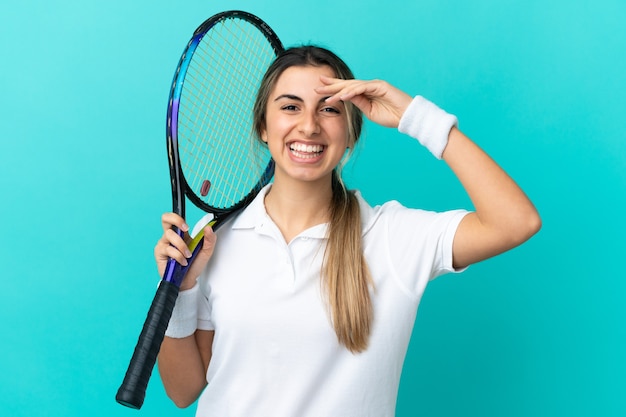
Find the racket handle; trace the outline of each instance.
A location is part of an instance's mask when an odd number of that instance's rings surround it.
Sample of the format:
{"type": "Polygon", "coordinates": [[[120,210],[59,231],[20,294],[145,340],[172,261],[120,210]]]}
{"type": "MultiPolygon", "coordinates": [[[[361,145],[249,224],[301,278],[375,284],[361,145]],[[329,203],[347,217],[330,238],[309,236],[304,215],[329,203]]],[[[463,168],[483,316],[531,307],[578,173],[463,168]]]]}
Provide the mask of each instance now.
{"type": "Polygon", "coordinates": [[[161,281],[147,316],[123,381],[117,392],[116,399],[118,403],[131,408],[140,409],[143,403],[147,386],[156,361],[180,288],[173,283],[165,281],[161,281]]]}

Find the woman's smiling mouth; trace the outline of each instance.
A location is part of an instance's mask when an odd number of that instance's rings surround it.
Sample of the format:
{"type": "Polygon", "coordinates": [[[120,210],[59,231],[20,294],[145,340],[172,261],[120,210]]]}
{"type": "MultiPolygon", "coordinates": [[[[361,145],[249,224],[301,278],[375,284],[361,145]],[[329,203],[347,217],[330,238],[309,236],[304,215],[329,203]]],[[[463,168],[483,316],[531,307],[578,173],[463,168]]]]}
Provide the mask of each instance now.
{"type": "Polygon", "coordinates": [[[295,157],[303,159],[312,159],[317,157],[321,155],[325,148],[325,145],[313,144],[308,144],[293,142],[288,144],[288,148],[295,157]]]}

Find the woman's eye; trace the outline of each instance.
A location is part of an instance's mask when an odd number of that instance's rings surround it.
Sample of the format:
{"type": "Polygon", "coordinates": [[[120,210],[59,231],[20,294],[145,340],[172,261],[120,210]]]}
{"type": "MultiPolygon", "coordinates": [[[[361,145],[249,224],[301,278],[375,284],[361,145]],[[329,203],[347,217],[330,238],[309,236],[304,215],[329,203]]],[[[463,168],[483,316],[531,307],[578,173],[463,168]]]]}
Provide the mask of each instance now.
{"type": "Polygon", "coordinates": [[[282,110],[291,111],[295,111],[297,110],[297,106],[293,105],[286,105],[282,107],[282,110]]]}
{"type": "Polygon", "coordinates": [[[340,114],[340,112],[337,108],[331,107],[324,107],[323,109],[322,107],[322,112],[326,112],[331,113],[340,114]]]}

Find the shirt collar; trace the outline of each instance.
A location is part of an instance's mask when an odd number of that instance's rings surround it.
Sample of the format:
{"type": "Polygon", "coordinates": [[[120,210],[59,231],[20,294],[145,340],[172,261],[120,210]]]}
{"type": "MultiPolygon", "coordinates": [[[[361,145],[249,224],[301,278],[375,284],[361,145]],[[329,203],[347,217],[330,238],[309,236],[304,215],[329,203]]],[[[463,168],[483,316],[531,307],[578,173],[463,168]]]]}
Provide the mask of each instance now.
{"type": "MultiPolygon", "coordinates": [[[[258,194],[248,207],[239,214],[232,224],[232,229],[255,229],[259,230],[269,223],[273,223],[266,211],[264,203],[264,199],[273,184],[268,184],[260,190],[258,194]]],[[[360,208],[362,232],[364,236],[371,228],[380,214],[380,206],[372,207],[366,202],[359,191],[355,192],[360,208]]],[[[317,238],[321,239],[325,238],[328,226],[327,224],[321,224],[303,231],[301,237],[317,238]]]]}
{"type": "Polygon", "coordinates": [[[268,221],[271,221],[265,209],[264,202],[265,196],[271,187],[271,184],[264,186],[250,204],[236,218],[232,225],[232,229],[247,229],[254,228],[268,221]]]}

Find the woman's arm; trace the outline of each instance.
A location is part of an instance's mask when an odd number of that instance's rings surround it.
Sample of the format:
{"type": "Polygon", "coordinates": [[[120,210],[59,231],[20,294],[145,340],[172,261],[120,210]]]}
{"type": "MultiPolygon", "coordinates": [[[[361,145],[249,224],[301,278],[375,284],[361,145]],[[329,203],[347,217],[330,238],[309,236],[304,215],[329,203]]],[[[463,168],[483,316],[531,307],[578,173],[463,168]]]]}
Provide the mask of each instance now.
{"type": "Polygon", "coordinates": [[[184,408],[192,404],[198,397],[207,384],[206,379],[206,374],[210,360],[214,331],[196,330],[195,334],[181,339],[166,337],[162,344],[158,359],[158,369],[168,397],[179,407],[184,408]]]}
{"type": "Polygon", "coordinates": [[[447,145],[444,149],[442,158],[450,167],[460,181],[474,205],[475,211],[465,216],[458,227],[453,244],[453,263],[456,268],[464,267],[496,255],[513,248],[526,241],[541,228],[541,219],[533,204],[515,182],[483,151],[457,128],[453,127],[450,132],[447,145]]]}
{"type": "Polygon", "coordinates": [[[404,121],[403,131],[411,133],[437,157],[444,159],[459,179],[474,205],[476,211],[465,216],[457,230],[453,245],[453,261],[455,268],[464,267],[496,255],[523,243],[540,229],[541,221],[536,209],[521,189],[492,159],[456,127],[456,119],[421,97],[412,100],[410,96],[384,81],[341,80],[322,77],[321,82],[325,85],[316,91],[332,95],[326,101],[332,102],[348,100],[361,109],[366,117],[376,123],[389,127],[398,127],[404,121]]]}
{"type": "MultiPolygon", "coordinates": [[[[206,374],[212,353],[213,331],[196,330],[193,334],[182,338],[174,337],[165,337],[162,343],[158,357],[158,368],[167,394],[178,407],[186,407],[192,404],[198,397],[206,385],[206,374]]],[[[175,259],[180,263],[186,265],[187,259],[190,255],[185,241],[172,230],[173,225],[185,232],[189,228],[181,217],[173,213],[167,213],[162,216],[163,234],[155,246],[154,253],[159,273],[162,277],[169,258],[175,259]]],[[[196,280],[212,255],[215,244],[216,238],[211,228],[207,226],[204,230],[204,236],[203,247],[190,266],[186,275],[180,287],[179,297],[173,313],[173,319],[177,312],[184,313],[178,310],[188,308],[197,309],[197,302],[192,292],[184,291],[198,291],[191,288],[196,285],[196,280]],[[184,299],[185,303],[178,303],[186,295],[192,295],[191,300],[184,299]]],[[[188,318],[187,313],[180,316],[188,318]]]]}

